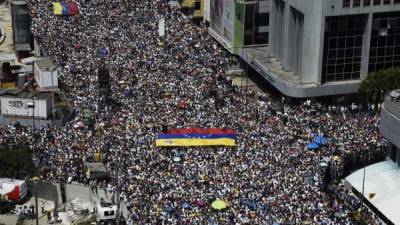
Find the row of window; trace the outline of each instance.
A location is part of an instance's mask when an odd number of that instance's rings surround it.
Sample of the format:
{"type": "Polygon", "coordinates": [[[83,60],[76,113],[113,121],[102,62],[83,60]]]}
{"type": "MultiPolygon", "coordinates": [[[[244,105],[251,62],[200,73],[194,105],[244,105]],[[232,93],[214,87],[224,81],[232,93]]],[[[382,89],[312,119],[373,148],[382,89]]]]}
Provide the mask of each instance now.
{"type": "Polygon", "coordinates": [[[338,81],[348,80],[352,80],[359,79],[360,75],[359,76],[360,72],[356,72],[340,73],[330,74],[322,77],[322,83],[338,81]]]}
{"type": "Polygon", "coordinates": [[[372,6],[370,5],[376,6],[381,5],[400,4],[400,0],[343,0],[342,5],[343,8],[353,7],[368,6],[372,6]],[[351,4],[352,2],[352,6],[351,4]]]}

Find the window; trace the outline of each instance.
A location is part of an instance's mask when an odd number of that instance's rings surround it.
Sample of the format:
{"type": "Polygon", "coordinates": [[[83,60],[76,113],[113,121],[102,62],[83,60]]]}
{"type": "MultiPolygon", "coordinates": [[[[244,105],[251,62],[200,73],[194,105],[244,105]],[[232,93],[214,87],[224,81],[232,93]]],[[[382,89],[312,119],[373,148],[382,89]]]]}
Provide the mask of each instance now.
{"type": "Polygon", "coordinates": [[[366,25],[367,17],[366,15],[351,15],[353,16],[348,16],[326,17],[326,28],[324,38],[323,58],[322,69],[322,83],[337,81],[359,79],[360,77],[363,38],[364,30],[366,25]]]}
{"type": "Polygon", "coordinates": [[[104,211],[104,216],[113,216],[115,214],[114,211],[110,210],[111,211],[104,211]]]}
{"type": "Polygon", "coordinates": [[[372,24],[371,38],[370,49],[370,54],[368,72],[371,73],[397,66],[400,66],[400,12],[393,12],[389,13],[378,13],[374,14],[372,24]]]}
{"type": "Polygon", "coordinates": [[[200,2],[195,2],[195,5],[194,10],[200,10],[201,8],[201,2],[199,1],[200,2]]]}
{"type": "Polygon", "coordinates": [[[342,5],[343,8],[350,7],[350,2],[352,1],[348,0],[343,0],[342,5]]]}
{"type": "Polygon", "coordinates": [[[267,44],[268,42],[268,35],[269,17],[269,13],[262,10],[264,5],[267,6],[269,2],[260,2],[253,4],[245,4],[244,27],[244,45],[248,45],[267,44]],[[264,4],[262,5],[260,7],[260,4],[264,4]]]}
{"type": "Polygon", "coordinates": [[[380,5],[381,4],[381,0],[373,0],[373,5],[380,5]]]}
{"type": "Polygon", "coordinates": [[[383,2],[385,5],[390,4],[391,4],[391,0],[384,0],[383,2]]]}
{"type": "Polygon", "coordinates": [[[353,0],[353,7],[359,7],[360,5],[360,0],[353,0]]]}
{"type": "Polygon", "coordinates": [[[370,0],[363,0],[363,6],[370,6],[371,2],[370,0]]]}

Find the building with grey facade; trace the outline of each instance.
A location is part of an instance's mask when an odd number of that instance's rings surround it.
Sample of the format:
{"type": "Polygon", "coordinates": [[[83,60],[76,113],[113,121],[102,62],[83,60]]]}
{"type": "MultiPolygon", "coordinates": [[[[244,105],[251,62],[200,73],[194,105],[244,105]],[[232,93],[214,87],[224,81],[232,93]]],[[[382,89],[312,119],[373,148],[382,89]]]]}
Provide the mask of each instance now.
{"type": "Polygon", "coordinates": [[[391,144],[391,150],[389,156],[399,167],[400,165],[400,90],[392,92],[385,97],[384,105],[383,103],[381,114],[381,119],[380,130],[382,134],[391,144]]]}
{"type": "MultiPolygon", "coordinates": [[[[269,25],[268,29],[269,35],[268,45],[260,46],[244,46],[236,51],[238,55],[282,93],[292,97],[310,97],[354,93],[358,92],[361,81],[366,78],[368,74],[384,69],[400,65],[400,0],[270,0],[269,13],[269,25]]],[[[245,28],[247,23],[243,23],[245,28]]]]}

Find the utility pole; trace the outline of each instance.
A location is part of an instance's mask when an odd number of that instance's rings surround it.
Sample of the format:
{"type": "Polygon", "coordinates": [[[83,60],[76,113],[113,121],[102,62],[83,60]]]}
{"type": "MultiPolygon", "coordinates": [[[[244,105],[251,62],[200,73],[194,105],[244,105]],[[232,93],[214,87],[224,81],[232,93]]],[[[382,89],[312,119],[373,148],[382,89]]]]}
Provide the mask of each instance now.
{"type": "Polygon", "coordinates": [[[34,181],[35,193],[35,207],[36,221],[36,225],[39,225],[38,208],[38,196],[37,183],[39,179],[38,176],[38,161],[37,154],[35,146],[35,103],[36,97],[33,97],[32,102],[28,102],[27,107],[32,109],[32,124],[33,128],[32,141],[32,149],[34,156],[33,155],[34,160],[33,160],[35,165],[34,166],[34,176],[35,176],[33,180],[34,181]]]}
{"type": "Polygon", "coordinates": [[[245,93],[246,91],[245,96],[245,100],[246,110],[246,114],[248,111],[248,107],[249,109],[248,104],[248,78],[249,80],[248,71],[248,67],[249,63],[248,52],[246,55],[247,60],[246,67],[246,86],[245,93]]]}
{"type": "Polygon", "coordinates": [[[364,198],[365,195],[364,189],[365,185],[365,180],[366,166],[363,168],[363,175],[362,190],[362,194],[364,198]]]}
{"type": "Polygon", "coordinates": [[[116,189],[117,205],[117,210],[116,223],[119,224],[120,218],[120,201],[119,194],[120,196],[119,189],[119,182],[118,177],[119,169],[118,169],[119,167],[117,162],[115,162],[117,167],[116,182],[116,189]]]}

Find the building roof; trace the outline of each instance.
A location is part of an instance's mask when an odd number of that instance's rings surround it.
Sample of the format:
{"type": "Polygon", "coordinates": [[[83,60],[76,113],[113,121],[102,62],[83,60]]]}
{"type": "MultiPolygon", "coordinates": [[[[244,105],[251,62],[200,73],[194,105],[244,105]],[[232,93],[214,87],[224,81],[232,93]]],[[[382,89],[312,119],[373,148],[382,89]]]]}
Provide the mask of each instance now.
{"type": "Polygon", "coordinates": [[[16,59],[16,55],[12,53],[0,53],[0,61],[15,61],[16,59]]]}
{"type": "Polygon", "coordinates": [[[51,70],[56,69],[56,65],[55,65],[50,57],[42,57],[44,58],[40,58],[42,59],[40,60],[35,61],[35,62],[40,70],[51,70]]]}
{"type": "Polygon", "coordinates": [[[14,97],[26,99],[31,99],[35,97],[39,100],[51,98],[51,93],[39,93],[27,91],[21,91],[21,89],[0,89],[0,96],[7,97],[14,97]]]}
{"type": "MultiPolygon", "coordinates": [[[[400,201],[400,170],[395,163],[390,160],[381,162],[366,167],[365,171],[364,194],[366,194],[365,199],[384,215],[390,221],[395,224],[400,224],[400,207],[397,206],[400,201]],[[371,199],[368,194],[376,194],[371,199]]],[[[362,194],[363,180],[364,169],[360,169],[345,178],[358,192],[362,194]]]]}

